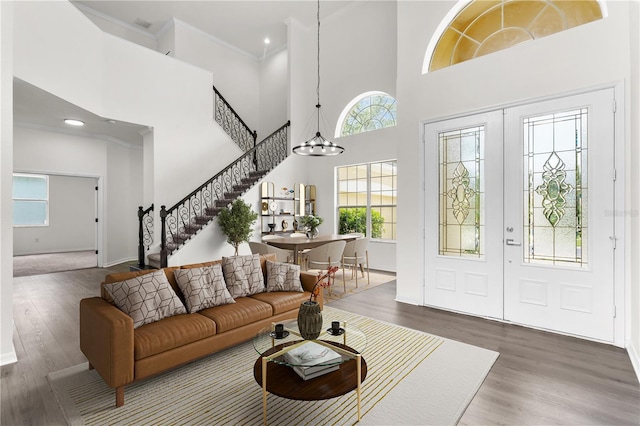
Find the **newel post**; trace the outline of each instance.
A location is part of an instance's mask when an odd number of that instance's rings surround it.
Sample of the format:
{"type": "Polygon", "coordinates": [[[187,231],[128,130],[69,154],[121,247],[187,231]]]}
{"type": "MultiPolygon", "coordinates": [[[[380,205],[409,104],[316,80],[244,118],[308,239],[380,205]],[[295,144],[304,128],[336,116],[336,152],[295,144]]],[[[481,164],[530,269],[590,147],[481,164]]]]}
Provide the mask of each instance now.
{"type": "Polygon", "coordinates": [[[144,211],[142,206],[139,206],[138,211],[139,229],[138,238],[139,242],[138,247],[138,265],[142,270],[145,266],[144,254],[143,231],[143,223],[144,211]]]}
{"type": "Polygon", "coordinates": [[[160,252],[161,260],[161,268],[167,267],[167,262],[168,256],[166,244],[166,219],[167,213],[165,205],[162,205],[160,210],[161,228],[161,248],[160,252]]]}

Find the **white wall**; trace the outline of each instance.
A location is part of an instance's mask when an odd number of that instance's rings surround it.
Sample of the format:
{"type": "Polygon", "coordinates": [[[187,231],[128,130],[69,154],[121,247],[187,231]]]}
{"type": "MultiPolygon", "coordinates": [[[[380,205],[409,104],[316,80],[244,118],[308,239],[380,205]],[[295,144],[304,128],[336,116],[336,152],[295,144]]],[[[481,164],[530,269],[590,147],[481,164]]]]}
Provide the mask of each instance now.
{"type": "Polygon", "coordinates": [[[258,142],[264,139],[289,120],[287,105],[288,97],[288,51],[284,49],[267,56],[260,64],[260,80],[259,85],[260,89],[259,106],[258,142]]]}
{"type": "Polygon", "coordinates": [[[17,361],[13,340],[13,213],[12,196],[13,154],[13,20],[14,6],[13,2],[0,2],[0,137],[0,200],[0,366],[17,361]]]}
{"type": "Polygon", "coordinates": [[[398,141],[399,197],[401,205],[399,209],[398,282],[398,299],[418,304],[422,303],[423,271],[423,238],[414,230],[423,226],[422,201],[420,200],[424,160],[420,157],[421,147],[420,123],[427,120],[470,112],[495,106],[585,89],[599,85],[629,81],[629,2],[608,2],[610,17],[601,20],[431,73],[422,76],[422,64],[427,45],[436,27],[455,2],[398,2],[398,63],[397,96],[400,121],[398,141]]]}
{"type": "MultiPolygon", "coordinates": [[[[320,131],[326,137],[332,140],[337,120],[347,103],[357,96],[368,91],[383,91],[395,97],[396,73],[395,63],[396,49],[396,3],[389,1],[375,2],[357,2],[321,22],[320,61],[321,74],[320,97],[322,115],[320,131]]],[[[399,133],[397,128],[388,128],[334,140],[345,148],[345,153],[337,157],[317,158],[298,157],[307,171],[306,182],[317,186],[318,214],[325,219],[320,232],[337,232],[337,217],[334,167],[398,158],[399,133]]],[[[290,102],[292,126],[292,144],[296,145],[312,136],[316,129],[316,59],[317,27],[305,28],[294,22],[289,22],[289,44],[290,102]]],[[[369,247],[370,268],[391,271],[396,271],[396,243],[382,242],[372,242],[369,247]]],[[[405,173],[400,167],[398,174],[405,173]]]]}
{"type": "MultiPolygon", "coordinates": [[[[223,44],[211,36],[179,20],[174,19],[175,46],[174,54],[176,58],[207,70],[213,73],[213,84],[222,94],[251,130],[258,130],[259,123],[260,69],[259,63],[251,56],[223,44]]],[[[207,93],[213,93],[210,86],[207,93]]],[[[262,137],[268,136],[261,131],[262,137]]]]}
{"type": "Polygon", "coordinates": [[[24,227],[14,228],[14,256],[30,254],[93,250],[97,249],[96,232],[96,187],[98,182],[96,178],[91,178],[60,175],[49,175],[49,220],[47,226],[24,227]]]}
{"type": "Polygon", "coordinates": [[[629,182],[627,195],[630,208],[625,216],[628,220],[629,238],[627,239],[628,249],[627,263],[629,264],[629,274],[630,288],[627,294],[628,300],[627,305],[631,313],[630,326],[630,339],[628,343],[629,353],[638,377],[640,377],[640,264],[637,260],[640,252],[640,186],[636,184],[640,181],[640,170],[637,166],[640,162],[640,110],[640,2],[631,2],[629,17],[631,56],[630,101],[629,116],[634,117],[630,121],[630,138],[631,144],[627,172],[627,182],[629,182]]]}
{"type": "Polygon", "coordinates": [[[142,149],[131,148],[104,140],[81,136],[76,136],[37,129],[15,127],[14,132],[14,166],[16,171],[37,173],[80,176],[97,178],[99,183],[98,197],[99,201],[98,211],[100,220],[99,226],[103,240],[98,248],[103,266],[109,266],[137,258],[137,207],[142,204],[142,149]]]}

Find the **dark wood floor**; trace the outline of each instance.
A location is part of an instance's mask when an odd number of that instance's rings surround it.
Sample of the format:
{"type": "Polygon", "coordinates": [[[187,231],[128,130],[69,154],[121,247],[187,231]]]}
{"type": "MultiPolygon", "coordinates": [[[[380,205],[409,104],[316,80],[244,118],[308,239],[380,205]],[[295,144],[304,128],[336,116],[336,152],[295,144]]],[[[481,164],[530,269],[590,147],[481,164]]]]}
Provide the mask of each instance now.
{"type": "MultiPolygon", "coordinates": [[[[614,347],[433,309],[408,305],[395,302],[395,283],[391,282],[331,303],[332,306],[500,352],[500,356],[486,380],[461,420],[461,424],[486,425],[490,424],[535,425],[559,424],[640,425],[640,388],[625,350],[614,347]]],[[[19,362],[0,368],[1,425],[51,425],[66,424],[46,379],[46,374],[86,361],[79,349],[78,326],[78,303],[81,298],[98,295],[100,282],[106,273],[129,269],[127,264],[107,269],[93,269],[15,278],[14,301],[15,332],[14,341],[19,362]]]]}

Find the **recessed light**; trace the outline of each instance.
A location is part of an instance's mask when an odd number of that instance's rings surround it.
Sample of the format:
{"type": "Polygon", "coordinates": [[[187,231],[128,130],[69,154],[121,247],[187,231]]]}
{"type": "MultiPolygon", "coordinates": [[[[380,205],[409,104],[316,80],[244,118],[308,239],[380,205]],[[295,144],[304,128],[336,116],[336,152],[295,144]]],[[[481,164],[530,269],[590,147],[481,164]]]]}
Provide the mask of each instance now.
{"type": "Polygon", "coordinates": [[[265,38],[264,41],[265,44],[270,44],[270,40],[269,38],[265,38]]]}
{"type": "Polygon", "coordinates": [[[116,121],[111,119],[110,119],[106,121],[110,124],[116,124],[116,121]]]}
{"type": "Polygon", "coordinates": [[[74,119],[66,119],[63,121],[67,124],[74,126],[84,126],[85,123],[82,121],[74,119]]]}

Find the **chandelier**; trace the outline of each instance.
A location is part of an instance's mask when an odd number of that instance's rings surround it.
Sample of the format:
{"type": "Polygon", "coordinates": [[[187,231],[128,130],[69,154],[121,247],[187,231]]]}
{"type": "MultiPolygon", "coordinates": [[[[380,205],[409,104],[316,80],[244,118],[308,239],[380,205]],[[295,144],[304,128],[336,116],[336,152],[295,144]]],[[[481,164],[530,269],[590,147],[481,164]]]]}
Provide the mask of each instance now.
{"type": "Polygon", "coordinates": [[[317,98],[317,102],[316,106],[317,112],[317,130],[314,136],[310,139],[293,148],[292,151],[296,154],[306,156],[333,156],[338,155],[344,152],[344,148],[323,137],[320,132],[320,110],[321,106],[320,101],[320,0],[318,0],[317,5],[317,86],[316,90],[317,98]]]}

